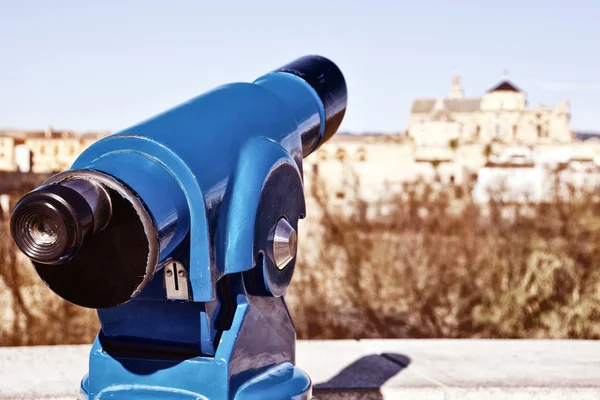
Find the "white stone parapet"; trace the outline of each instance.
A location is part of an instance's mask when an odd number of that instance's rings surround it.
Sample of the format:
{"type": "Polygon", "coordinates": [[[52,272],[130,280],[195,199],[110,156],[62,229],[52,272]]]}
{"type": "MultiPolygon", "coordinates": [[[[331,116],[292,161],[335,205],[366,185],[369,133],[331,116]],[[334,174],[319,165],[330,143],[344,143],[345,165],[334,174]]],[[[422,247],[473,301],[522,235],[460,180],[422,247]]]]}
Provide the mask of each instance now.
{"type": "MultiPolygon", "coordinates": [[[[600,341],[532,340],[415,340],[299,341],[297,347],[297,364],[312,377],[316,399],[544,399],[600,399],[600,341]]],[[[0,347],[0,399],[76,399],[79,383],[87,368],[89,345],[76,346],[0,347]]]]}

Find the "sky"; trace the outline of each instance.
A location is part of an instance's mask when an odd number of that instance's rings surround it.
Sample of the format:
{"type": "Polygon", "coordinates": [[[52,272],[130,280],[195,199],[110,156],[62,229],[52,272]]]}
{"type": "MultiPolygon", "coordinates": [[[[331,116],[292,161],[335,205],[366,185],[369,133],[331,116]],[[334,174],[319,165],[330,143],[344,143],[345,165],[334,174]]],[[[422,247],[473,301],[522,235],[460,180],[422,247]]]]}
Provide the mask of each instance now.
{"type": "Polygon", "coordinates": [[[345,74],[349,93],[348,108],[341,130],[354,133],[380,132],[389,133],[404,131],[413,99],[448,95],[453,74],[461,74],[466,96],[479,96],[502,80],[506,70],[510,80],[527,93],[530,106],[552,105],[566,97],[571,100],[573,129],[600,132],[600,1],[507,0],[403,1],[331,1],[321,0],[286,1],[120,0],[86,1],[77,0],[29,1],[0,0],[0,128],[41,129],[48,127],[80,131],[116,131],[132,125],[220,85],[237,81],[250,81],[298,57],[315,53],[333,60],[345,74]]]}

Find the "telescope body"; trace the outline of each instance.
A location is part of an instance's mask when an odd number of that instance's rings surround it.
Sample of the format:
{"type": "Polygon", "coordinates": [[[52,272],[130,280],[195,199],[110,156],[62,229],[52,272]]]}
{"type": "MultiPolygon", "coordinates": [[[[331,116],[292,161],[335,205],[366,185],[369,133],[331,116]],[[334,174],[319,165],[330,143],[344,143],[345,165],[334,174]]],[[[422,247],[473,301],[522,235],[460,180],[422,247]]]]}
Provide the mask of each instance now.
{"type": "Polygon", "coordinates": [[[252,82],[224,85],[136,125],[98,141],[81,154],[70,169],[52,177],[18,203],[10,225],[17,244],[31,258],[39,275],[56,294],[78,305],[97,309],[102,328],[91,350],[89,372],[82,382],[81,399],[311,399],[311,379],[294,365],[296,334],[283,297],[295,270],[297,221],[306,215],[302,179],[302,160],[336,133],[346,108],[346,85],[340,70],[329,60],[312,55],[297,60],[252,82]]]}

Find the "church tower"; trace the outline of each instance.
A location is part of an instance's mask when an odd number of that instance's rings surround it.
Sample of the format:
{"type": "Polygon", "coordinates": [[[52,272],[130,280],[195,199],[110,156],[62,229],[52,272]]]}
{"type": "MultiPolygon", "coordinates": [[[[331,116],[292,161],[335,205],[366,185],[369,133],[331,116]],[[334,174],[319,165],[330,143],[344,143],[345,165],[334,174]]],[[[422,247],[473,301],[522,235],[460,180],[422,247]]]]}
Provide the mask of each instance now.
{"type": "Polygon", "coordinates": [[[464,94],[462,86],[462,80],[460,76],[456,74],[453,78],[452,82],[452,86],[449,97],[451,99],[462,99],[464,96],[464,94]]]}

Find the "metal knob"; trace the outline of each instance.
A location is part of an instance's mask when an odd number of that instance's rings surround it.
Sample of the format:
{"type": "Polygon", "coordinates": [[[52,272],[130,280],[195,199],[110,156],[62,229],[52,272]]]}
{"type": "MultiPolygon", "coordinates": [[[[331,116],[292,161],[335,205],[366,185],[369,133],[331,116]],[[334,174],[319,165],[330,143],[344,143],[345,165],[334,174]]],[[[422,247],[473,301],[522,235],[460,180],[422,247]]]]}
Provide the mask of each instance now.
{"type": "Polygon", "coordinates": [[[275,228],[272,240],[272,245],[273,257],[275,264],[279,270],[284,269],[287,264],[296,256],[297,246],[297,233],[285,218],[281,218],[278,222],[275,228]]]}

